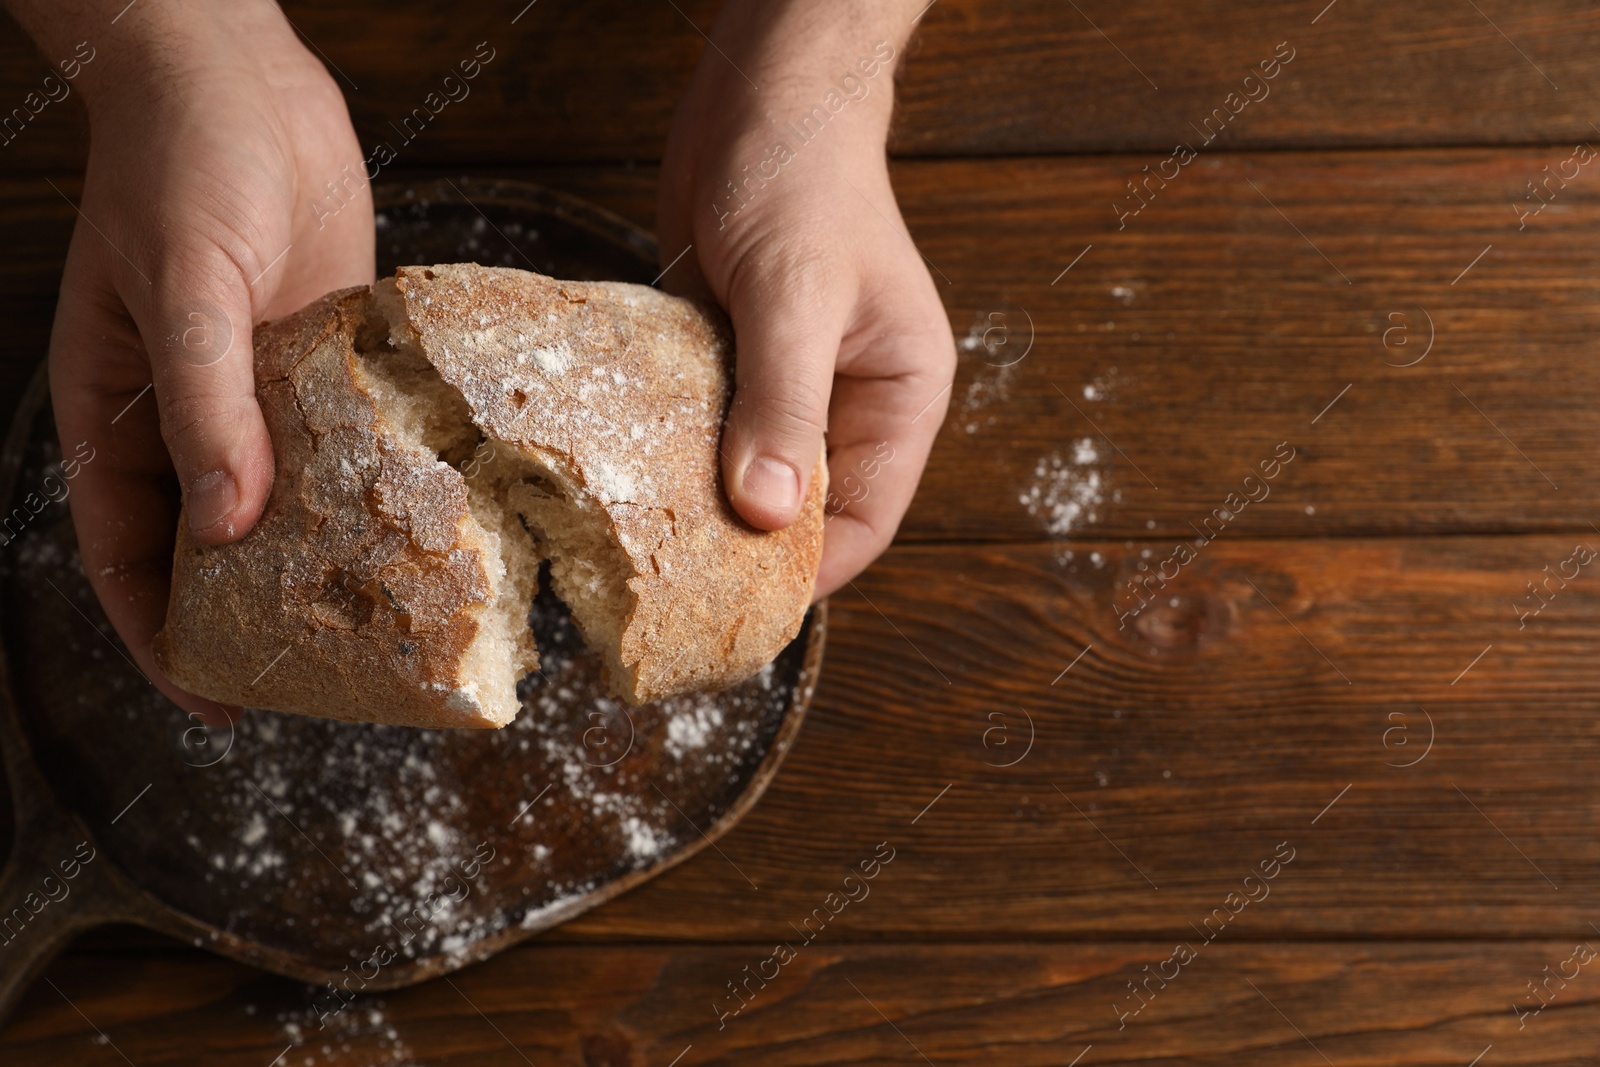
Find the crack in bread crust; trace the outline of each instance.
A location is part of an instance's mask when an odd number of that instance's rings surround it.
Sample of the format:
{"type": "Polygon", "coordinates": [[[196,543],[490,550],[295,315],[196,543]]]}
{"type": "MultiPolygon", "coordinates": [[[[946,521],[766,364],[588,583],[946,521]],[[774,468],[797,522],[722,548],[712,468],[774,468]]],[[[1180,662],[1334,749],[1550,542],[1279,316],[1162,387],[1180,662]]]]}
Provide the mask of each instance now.
{"type": "Polygon", "coordinates": [[[429,726],[500,726],[517,714],[515,683],[538,663],[527,618],[543,559],[588,645],[602,655],[611,691],[631,703],[735,683],[761,669],[796,635],[810,601],[821,547],[826,468],[820,455],[800,520],[782,532],[758,532],[733,514],[722,492],[718,448],[731,377],[732,335],[720,312],[634,284],[558,282],[527,272],[467,265],[404,268],[374,289],[338,292],[255,332],[258,391],[279,471],[265,513],[250,534],[228,547],[198,546],[180,523],[167,623],[156,639],[157,661],[179,686],[221,701],[345,719],[429,726]]]}
{"type": "Polygon", "coordinates": [[[198,545],[180,520],[167,622],[156,642],[157,663],[180,686],[219,701],[352,720],[431,726],[499,726],[519,710],[509,661],[492,687],[462,668],[486,642],[485,617],[505,589],[498,551],[467,511],[460,476],[401,430],[374,399],[355,342],[370,303],[367,289],[330,295],[291,317],[256,330],[258,394],[274,446],[277,474],[265,513],[249,535],[227,547],[198,545]]]}
{"type": "Polygon", "coordinates": [[[524,514],[552,557],[556,591],[567,602],[587,642],[605,656],[609,687],[635,704],[695,689],[724,687],[745,678],[771,660],[797,632],[811,598],[821,547],[826,468],[820,455],[800,518],[783,532],[758,532],[733,513],[722,490],[718,447],[728,402],[733,352],[731,330],[720,311],[640,285],[558,281],[520,270],[462,265],[400,268],[393,283],[406,335],[414,337],[444,380],[459,390],[485,434],[557,473],[566,493],[524,514]]]}

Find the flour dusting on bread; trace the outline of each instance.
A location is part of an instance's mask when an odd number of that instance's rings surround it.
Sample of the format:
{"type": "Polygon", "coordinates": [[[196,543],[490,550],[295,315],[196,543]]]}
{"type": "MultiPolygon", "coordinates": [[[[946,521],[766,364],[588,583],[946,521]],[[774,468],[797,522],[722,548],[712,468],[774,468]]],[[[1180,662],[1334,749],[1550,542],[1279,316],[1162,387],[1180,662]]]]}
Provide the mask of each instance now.
{"type": "Polygon", "coordinates": [[[527,621],[542,562],[588,644],[601,653],[610,690],[632,704],[732,684],[760,670],[796,635],[812,593],[821,543],[826,471],[820,456],[801,518],[784,532],[758,532],[733,514],[720,486],[718,444],[729,395],[732,337],[720,312],[639,285],[562,281],[507,268],[444,265],[403,269],[374,289],[339,292],[255,333],[258,389],[276,450],[277,480],[261,523],[235,545],[196,545],[181,527],[167,624],[157,639],[158,659],[178,684],[216,700],[338,718],[429,726],[500,726],[517,714],[516,681],[539,662],[527,621]]]}

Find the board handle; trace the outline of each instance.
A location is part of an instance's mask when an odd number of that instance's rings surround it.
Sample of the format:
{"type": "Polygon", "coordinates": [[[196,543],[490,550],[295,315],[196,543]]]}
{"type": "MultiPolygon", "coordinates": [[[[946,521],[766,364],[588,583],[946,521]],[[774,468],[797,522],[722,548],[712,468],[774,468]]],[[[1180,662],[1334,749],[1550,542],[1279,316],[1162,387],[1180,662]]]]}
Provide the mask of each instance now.
{"type": "Polygon", "coordinates": [[[80,821],[64,812],[34,809],[26,819],[19,819],[15,844],[0,877],[0,1021],[4,1021],[44,969],[78,934],[105,923],[134,920],[115,885],[108,859],[101,854],[80,821]]]}
{"type": "MultiPolygon", "coordinates": [[[[12,801],[15,829],[11,851],[0,874],[0,1024],[4,1023],[33,983],[56,956],[84,931],[111,922],[132,922],[149,926],[156,911],[155,904],[122,876],[108,856],[103,856],[85,824],[61,804],[37,767],[17,709],[9,666],[0,654],[0,761],[12,801]]],[[[41,360],[19,405],[0,458],[0,499],[11,499],[31,418],[48,403],[48,366],[41,360]]]]}

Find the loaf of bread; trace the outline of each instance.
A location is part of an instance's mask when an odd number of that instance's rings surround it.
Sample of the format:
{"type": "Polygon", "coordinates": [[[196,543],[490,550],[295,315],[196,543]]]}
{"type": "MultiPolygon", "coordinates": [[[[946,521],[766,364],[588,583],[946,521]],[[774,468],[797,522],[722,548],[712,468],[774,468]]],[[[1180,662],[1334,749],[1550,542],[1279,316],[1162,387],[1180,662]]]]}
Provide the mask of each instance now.
{"type": "Polygon", "coordinates": [[[543,561],[587,644],[603,657],[608,688],[631,704],[732,684],[762,668],[796,635],[812,595],[822,538],[826,467],[819,456],[801,518],[782,532],[761,532],[743,522],[726,502],[720,479],[719,440],[730,393],[731,333],[718,310],[638,285],[560,281],[525,271],[463,264],[403,268],[373,288],[340,291],[254,332],[257,391],[274,445],[277,475],[263,516],[246,537],[220,548],[196,544],[180,521],[168,615],[154,646],[159,665],[178,686],[216,701],[333,718],[428,727],[499,727],[517,714],[516,682],[539,664],[528,618],[543,561]]]}

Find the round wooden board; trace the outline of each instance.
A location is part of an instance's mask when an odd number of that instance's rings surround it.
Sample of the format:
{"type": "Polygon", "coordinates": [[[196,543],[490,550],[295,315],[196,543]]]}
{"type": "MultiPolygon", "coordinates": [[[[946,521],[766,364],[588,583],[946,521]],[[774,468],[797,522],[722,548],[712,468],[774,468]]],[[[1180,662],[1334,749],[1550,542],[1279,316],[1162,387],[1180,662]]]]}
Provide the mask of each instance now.
{"type": "MultiPolygon", "coordinates": [[[[205,730],[164,699],[125,656],[81,572],[66,505],[56,500],[31,517],[0,556],[0,614],[3,618],[0,736],[17,811],[16,846],[0,883],[0,907],[11,909],[51,875],[70,892],[0,932],[0,1015],[73,932],[105,920],[139,922],[291,977],[375,990],[411,984],[464,966],[581,913],[685,859],[730,829],[763,792],[799,727],[820,670],[826,605],[813,608],[799,637],[760,675],[732,689],[629,709],[604,694],[595,657],[583,648],[560,601],[542,593],[531,616],[544,664],[519,687],[525,710],[501,731],[434,731],[352,724],[251,710],[230,730],[205,730]],[[67,882],[61,866],[86,851],[94,856],[67,882]]],[[[586,203],[523,183],[461,180],[377,190],[379,266],[473,260],[570,277],[649,281],[656,268],[650,235],[586,203]]],[[[39,489],[59,455],[42,366],[19,411],[0,463],[7,511],[39,489]]]]}

